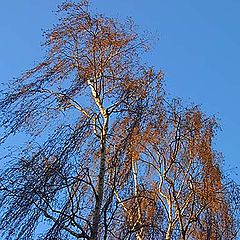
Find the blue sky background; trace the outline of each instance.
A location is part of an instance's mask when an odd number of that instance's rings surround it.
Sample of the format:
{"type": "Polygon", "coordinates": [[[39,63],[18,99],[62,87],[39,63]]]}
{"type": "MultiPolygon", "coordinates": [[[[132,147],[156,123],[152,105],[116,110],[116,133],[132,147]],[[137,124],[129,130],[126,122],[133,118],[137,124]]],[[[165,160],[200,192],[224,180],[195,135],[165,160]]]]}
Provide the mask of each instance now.
{"type": "MultiPolygon", "coordinates": [[[[226,172],[240,184],[240,178],[238,174],[240,167],[239,155],[240,143],[240,109],[239,105],[240,91],[240,81],[239,77],[240,67],[240,0],[204,0],[200,1],[188,0],[181,1],[177,0],[168,1],[164,0],[92,0],[92,8],[108,15],[120,18],[131,16],[140,29],[158,33],[160,40],[155,44],[153,49],[147,56],[147,61],[165,73],[166,88],[170,95],[183,98],[186,103],[192,103],[201,104],[204,111],[211,115],[215,114],[220,120],[222,131],[218,135],[216,141],[216,149],[223,152],[226,172]]],[[[44,53],[40,45],[43,41],[41,29],[49,29],[56,20],[53,11],[61,0],[7,0],[0,3],[0,83],[6,82],[32,66],[40,60],[44,53]]]]}

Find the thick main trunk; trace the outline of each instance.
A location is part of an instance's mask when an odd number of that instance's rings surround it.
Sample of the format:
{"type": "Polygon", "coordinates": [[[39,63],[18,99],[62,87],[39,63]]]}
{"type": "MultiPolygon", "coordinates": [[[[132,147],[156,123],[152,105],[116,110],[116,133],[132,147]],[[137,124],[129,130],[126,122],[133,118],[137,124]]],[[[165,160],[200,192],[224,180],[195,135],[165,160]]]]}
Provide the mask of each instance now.
{"type": "Polygon", "coordinates": [[[100,167],[98,177],[98,184],[96,200],[94,211],[93,221],[92,226],[91,240],[96,240],[98,236],[99,225],[100,221],[101,209],[103,200],[104,192],[104,181],[105,175],[106,155],[106,143],[107,133],[108,119],[106,119],[103,130],[102,135],[100,142],[100,167]]]}

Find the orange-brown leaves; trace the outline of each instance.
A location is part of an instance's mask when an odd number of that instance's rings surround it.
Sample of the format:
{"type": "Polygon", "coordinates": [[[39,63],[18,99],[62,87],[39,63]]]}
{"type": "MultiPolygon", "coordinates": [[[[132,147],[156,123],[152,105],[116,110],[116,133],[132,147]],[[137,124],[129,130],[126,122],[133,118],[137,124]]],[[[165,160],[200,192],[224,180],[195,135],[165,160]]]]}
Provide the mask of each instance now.
{"type": "MultiPolygon", "coordinates": [[[[125,204],[126,209],[125,214],[126,221],[127,223],[130,227],[132,231],[136,231],[142,238],[145,234],[146,238],[147,236],[146,234],[149,229],[152,229],[149,227],[154,225],[153,221],[156,217],[157,212],[156,199],[157,201],[156,192],[152,191],[143,190],[139,190],[137,196],[133,196],[128,199],[125,204]]],[[[163,216],[158,215],[157,217],[161,217],[163,216]]]]}

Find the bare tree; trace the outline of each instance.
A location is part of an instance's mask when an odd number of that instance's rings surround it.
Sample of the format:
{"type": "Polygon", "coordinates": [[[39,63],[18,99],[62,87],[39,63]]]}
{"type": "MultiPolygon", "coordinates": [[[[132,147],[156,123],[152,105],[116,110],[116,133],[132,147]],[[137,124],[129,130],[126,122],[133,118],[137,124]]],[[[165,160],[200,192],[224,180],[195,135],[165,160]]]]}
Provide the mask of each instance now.
{"type": "Polygon", "coordinates": [[[6,157],[5,161],[9,160],[1,173],[1,192],[0,205],[1,209],[0,228],[3,239],[139,239],[234,239],[237,231],[237,221],[233,209],[235,197],[240,195],[223,179],[219,155],[212,149],[212,142],[217,126],[215,119],[206,117],[198,107],[184,108],[175,100],[171,102],[167,101],[162,85],[163,73],[141,63],[140,54],[148,49],[148,41],[136,34],[132,21],[120,22],[102,15],[94,14],[89,11],[88,0],[79,3],[65,2],[59,8],[60,22],[46,33],[46,55],[43,61],[9,84],[9,88],[0,96],[1,121],[4,131],[1,141],[16,133],[25,132],[28,142],[18,152],[6,157]]]}

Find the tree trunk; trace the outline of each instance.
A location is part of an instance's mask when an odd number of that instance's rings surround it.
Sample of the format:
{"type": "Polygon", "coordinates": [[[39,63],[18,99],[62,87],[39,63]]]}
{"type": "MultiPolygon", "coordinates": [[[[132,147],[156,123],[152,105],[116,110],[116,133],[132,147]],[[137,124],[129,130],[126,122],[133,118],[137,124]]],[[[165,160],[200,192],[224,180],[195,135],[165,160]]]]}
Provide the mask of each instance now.
{"type": "Polygon", "coordinates": [[[98,177],[98,186],[96,200],[93,219],[91,238],[91,240],[96,240],[98,236],[98,232],[100,219],[101,209],[103,200],[104,190],[105,167],[106,159],[106,141],[107,135],[108,119],[105,119],[105,121],[101,138],[100,143],[100,167],[98,177]]]}
{"type": "Polygon", "coordinates": [[[173,227],[169,226],[168,227],[165,240],[171,240],[172,228],[173,227]]]}

